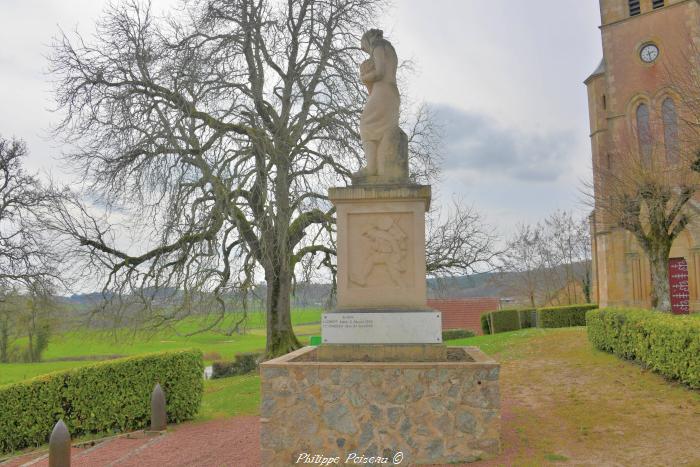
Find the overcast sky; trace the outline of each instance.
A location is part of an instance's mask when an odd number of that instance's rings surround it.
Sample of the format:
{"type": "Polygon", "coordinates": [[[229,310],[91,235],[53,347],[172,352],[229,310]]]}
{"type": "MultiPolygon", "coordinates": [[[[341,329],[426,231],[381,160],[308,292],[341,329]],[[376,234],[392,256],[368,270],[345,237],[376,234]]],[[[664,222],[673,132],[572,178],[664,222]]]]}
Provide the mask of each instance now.
{"type": "MultiPolygon", "coordinates": [[[[593,71],[601,57],[598,0],[395,0],[395,7],[378,23],[397,50],[400,59],[413,59],[417,72],[409,76],[409,92],[413,101],[424,101],[433,106],[445,130],[444,180],[434,188],[442,201],[456,196],[475,206],[499,232],[508,235],[517,222],[535,222],[558,208],[585,212],[578,189],[590,173],[590,149],[586,91],[582,81],[593,71]]],[[[57,116],[48,111],[53,105],[49,77],[45,74],[47,46],[60,28],[90,33],[104,5],[105,0],[0,0],[0,134],[26,139],[31,153],[28,163],[30,168],[60,174],[60,147],[48,137],[48,130],[57,116]]],[[[153,0],[156,12],[166,9],[175,0],[153,0]]]]}

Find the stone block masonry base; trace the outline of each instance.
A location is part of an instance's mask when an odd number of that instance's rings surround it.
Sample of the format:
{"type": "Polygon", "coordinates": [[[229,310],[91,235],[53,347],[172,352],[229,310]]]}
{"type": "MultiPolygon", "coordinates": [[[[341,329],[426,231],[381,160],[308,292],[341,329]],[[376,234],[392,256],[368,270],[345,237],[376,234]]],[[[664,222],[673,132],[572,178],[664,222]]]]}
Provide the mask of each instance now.
{"type": "Polygon", "coordinates": [[[307,347],[261,364],[262,403],[261,412],[261,444],[263,465],[271,467],[305,465],[356,465],[359,457],[376,459],[362,465],[381,465],[378,458],[387,458],[390,466],[398,458],[402,462],[396,465],[439,464],[476,461],[498,455],[500,446],[499,364],[474,347],[449,347],[444,360],[431,362],[340,362],[318,361],[318,348],[307,347]]]}

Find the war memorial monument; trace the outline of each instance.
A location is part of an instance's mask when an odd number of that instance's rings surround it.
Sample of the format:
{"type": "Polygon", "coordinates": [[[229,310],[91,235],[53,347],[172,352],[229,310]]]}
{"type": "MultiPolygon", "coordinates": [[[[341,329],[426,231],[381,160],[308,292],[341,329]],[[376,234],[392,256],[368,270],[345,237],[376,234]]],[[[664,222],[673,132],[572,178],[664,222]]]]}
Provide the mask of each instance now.
{"type": "Polygon", "coordinates": [[[261,365],[262,402],[261,413],[261,439],[262,461],[265,466],[311,465],[354,465],[359,461],[365,464],[404,465],[467,462],[494,456],[500,448],[499,364],[474,347],[446,347],[441,339],[441,314],[426,306],[425,215],[431,200],[431,186],[411,184],[409,177],[407,136],[399,127],[400,97],[396,83],[397,55],[392,45],[379,30],[371,30],[363,35],[361,49],[370,56],[360,67],[360,78],[370,91],[360,121],[360,132],[367,165],[352,176],[352,186],[330,188],[329,197],[337,209],[337,308],[322,317],[322,345],[306,347],[261,365]]]}

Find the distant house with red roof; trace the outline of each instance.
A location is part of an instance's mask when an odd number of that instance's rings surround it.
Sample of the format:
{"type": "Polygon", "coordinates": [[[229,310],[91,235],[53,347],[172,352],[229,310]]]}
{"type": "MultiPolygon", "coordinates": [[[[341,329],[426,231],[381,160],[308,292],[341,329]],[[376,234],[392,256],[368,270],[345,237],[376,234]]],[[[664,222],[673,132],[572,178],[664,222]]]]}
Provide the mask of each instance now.
{"type": "Polygon", "coordinates": [[[452,329],[468,329],[473,331],[477,334],[482,334],[480,319],[482,314],[500,309],[500,299],[496,297],[480,297],[478,298],[429,299],[427,303],[429,307],[442,312],[442,326],[443,330],[452,329]]]}

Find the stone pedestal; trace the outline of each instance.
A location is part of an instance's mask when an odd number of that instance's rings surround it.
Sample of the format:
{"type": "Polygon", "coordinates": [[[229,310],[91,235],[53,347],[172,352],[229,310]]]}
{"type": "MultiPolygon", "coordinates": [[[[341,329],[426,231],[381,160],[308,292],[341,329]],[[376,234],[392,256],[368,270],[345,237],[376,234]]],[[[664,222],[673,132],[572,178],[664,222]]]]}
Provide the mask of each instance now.
{"type": "Polygon", "coordinates": [[[421,310],[426,308],[425,221],[425,215],[430,203],[431,191],[429,186],[415,185],[362,185],[329,189],[329,197],[336,207],[337,227],[337,306],[338,310],[405,309],[421,310]]]}
{"type": "MultiPolygon", "coordinates": [[[[443,358],[417,362],[325,361],[330,356],[323,345],[317,348],[307,347],[261,364],[262,403],[261,420],[262,462],[264,466],[322,465],[322,458],[338,458],[332,465],[358,465],[357,458],[387,457],[385,464],[375,460],[371,465],[406,465],[462,463],[491,457],[499,453],[500,411],[499,386],[499,365],[474,347],[443,347],[445,354],[443,358]],[[394,464],[395,456],[400,456],[402,463],[394,464]]],[[[384,352],[394,355],[396,348],[385,346],[384,352]]],[[[342,352],[342,346],[327,346],[342,352]]],[[[363,346],[343,350],[357,350],[363,346]]]]}
{"type": "Polygon", "coordinates": [[[447,347],[442,344],[336,344],[332,345],[322,345],[318,347],[315,355],[316,361],[329,362],[442,362],[447,361],[447,347]]]}

